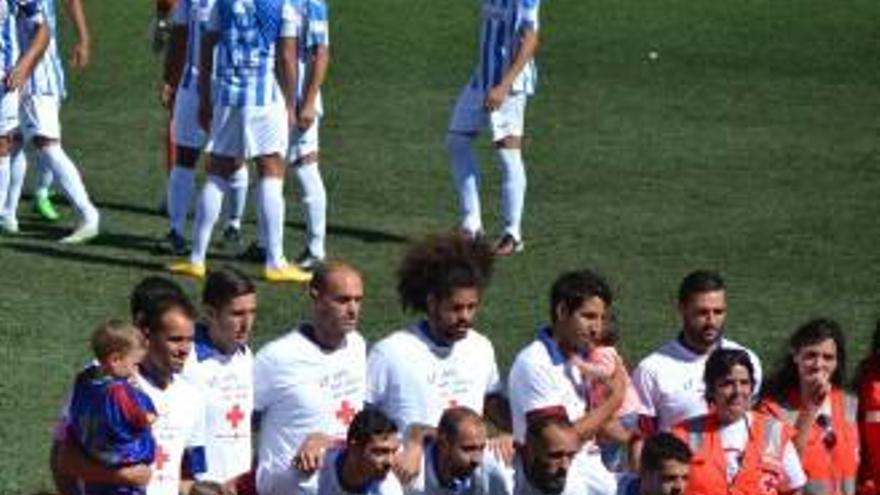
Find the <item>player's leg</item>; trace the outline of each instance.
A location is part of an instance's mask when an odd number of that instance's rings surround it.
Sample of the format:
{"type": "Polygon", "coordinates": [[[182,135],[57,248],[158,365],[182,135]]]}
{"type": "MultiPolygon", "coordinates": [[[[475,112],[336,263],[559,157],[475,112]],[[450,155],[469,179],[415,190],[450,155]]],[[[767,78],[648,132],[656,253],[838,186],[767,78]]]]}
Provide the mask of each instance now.
{"type": "Polygon", "coordinates": [[[482,234],[481,208],[479,194],[480,176],[478,164],[473,151],[473,141],[487,121],[482,106],[482,92],[466,86],[461,93],[454,109],[446,138],[446,145],[459,202],[460,216],[459,228],[468,235],[477,236],[482,234]]]}
{"type": "Polygon", "coordinates": [[[184,255],[186,250],[185,234],[186,230],[186,222],[195,186],[196,165],[206,140],[205,134],[198,122],[198,97],[195,91],[182,88],[176,93],[173,114],[174,129],[173,133],[176,137],[176,146],[174,167],[170,171],[166,192],[167,206],[170,228],[166,238],[170,250],[176,255],[184,255]]]}
{"type": "Polygon", "coordinates": [[[33,209],[42,219],[52,222],[58,220],[60,216],[51,200],[51,188],[54,182],[54,176],[50,166],[37,156],[36,161],[36,176],[34,181],[33,194],[33,209]]]}
{"type": "Polygon", "coordinates": [[[0,204],[0,217],[2,217],[2,223],[0,223],[0,228],[9,233],[18,233],[18,229],[17,210],[26,174],[27,163],[25,157],[22,134],[16,132],[12,138],[10,153],[10,171],[9,184],[4,204],[0,204]]]}
{"type": "Polygon", "coordinates": [[[292,171],[300,190],[306,225],[306,246],[302,253],[296,258],[295,262],[302,270],[313,271],[326,257],[325,247],[327,199],[326,192],[319,167],[319,140],[318,136],[319,120],[315,120],[311,126],[304,131],[297,129],[291,137],[291,146],[288,154],[292,171]]]}
{"type": "Polygon", "coordinates": [[[2,217],[2,207],[6,204],[6,200],[10,184],[11,174],[11,154],[13,142],[12,137],[19,127],[19,98],[17,92],[4,92],[0,98],[0,217],[2,217]]]}
{"type": "Polygon", "coordinates": [[[254,156],[259,176],[257,187],[257,195],[259,199],[257,206],[262,223],[266,253],[264,276],[268,282],[304,282],[310,280],[311,276],[293,265],[289,265],[284,257],[283,244],[285,202],[283,194],[283,182],[286,169],[285,156],[288,149],[288,137],[287,112],[282,102],[275,105],[250,108],[248,122],[245,133],[247,156],[254,156]]]}
{"type": "Polygon", "coordinates": [[[498,110],[490,114],[490,121],[496,153],[496,158],[502,173],[502,186],[501,208],[503,224],[503,232],[495,246],[495,254],[503,256],[510,255],[522,250],[524,246],[522,239],[521,226],[527,180],[522,155],[522,142],[524,115],[526,99],[525,94],[517,93],[509,96],[498,110]]]}
{"type": "Polygon", "coordinates": [[[245,212],[246,206],[249,183],[249,171],[246,165],[239,168],[230,178],[229,184],[230,190],[224,205],[225,213],[225,226],[223,232],[223,241],[227,249],[234,249],[237,253],[240,249],[242,240],[241,230],[242,226],[242,220],[245,212]]]}

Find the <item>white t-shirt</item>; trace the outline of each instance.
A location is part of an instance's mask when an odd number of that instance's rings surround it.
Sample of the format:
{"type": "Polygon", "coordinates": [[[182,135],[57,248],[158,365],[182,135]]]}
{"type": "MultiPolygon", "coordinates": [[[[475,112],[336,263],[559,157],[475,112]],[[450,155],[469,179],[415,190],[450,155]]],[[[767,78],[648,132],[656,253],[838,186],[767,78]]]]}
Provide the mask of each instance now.
{"type": "MultiPolygon", "coordinates": [[[[358,495],[357,493],[349,492],[342,488],[339,478],[339,472],[341,469],[341,459],[338,457],[345,451],[341,449],[335,448],[328,450],[324,457],[321,470],[319,472],[318,491],[318,495],[358,495]]],[[[374,495],[402,495],[403,491],[398,480],[393,473],[389,472],[387,476],[382,480],[377,480],[371,483],[361,494],[374,495]]]]}
{"type": "MultiPolygon", "coordinates": [[[[529,412],[543,409],[563,407],[570,421],[576,422],[587,414],[586,385],[581,373],[563,354],[551,336],[550,330],[546,328],[539,332],[538,338],[518,353],[511,368],[509,379],[509,388],[514,440],[520,443],[525,442],[527,424],[526,417],[529,412]]],[[[583,448],[575,457],[570,468],[568,485],[572,485],[575,491],[588,491],[590,495],[614,494],[616,490],[616,480],[603,464],[594,440],[584,442],[583,448]]]]}
{"type": "Polygon", "coordinates": [[[252,462],[251,416],[253,409],[253,356],[248,346],[243,346],[230,355],[224,354],[211,343],[206,328],[197,326],[194,349],[190,354],[181,376],[200,389],[206,400],[206,416],[205,421],[207,470],[202,479],[224,483],[250,470],[252,462]]]}
{"type": "Polygon", "coordinates": [[[473,330],[468,331],[466,337],[450,346],[437,345],[427,334],[427,324],[422,322],[409,328],[395,332],[374,345],[369,353],[367,402],[379,408],[396,422],[402,433],[412,422],[432,426],[437,424],[444,410],[457,406],[467,406],[482,415],[485,396],[492,393],[501,392],[502,388],[493,346],[488,338],[473,330]]]}
{"type": "Polygon", "coordinates": [[[301,327],[269,343],[258,352],[255,361],[255,409],[262,414],[258,452],[257,487],[260,495],[288,495],[292,486],[299,486],[302,493],[314,493],[316,476],[300,479],[299,473],[290,464],[308,434],[320,433],[344,439],[349,424],[364,402],[366,382],[366,343],[358,332],[348,334],[341,348],[329,351],[323,349],[304,333],[301,327]]]}
{"type": "Polygon", "coordinates": [[[182,461],[185,449],[203,448],[205,444],[205,434],[204,430],[205,408],[204,399],[200,391],[186,380],[175,377],[165,389],[160,389],[139,373],[136,377],[138,386],[147,394],[154,403],[158,416],[152,427],[152,433],[156,441],[156,454],[152,466],[152,476],[146,490],[147,495],[179,495],[182,461]]]}
{"type": "MultiPolygon", "coordinates": [[[[642,360],[632,374],[632,381],[641,402],[643,414],[657,418],[660,431],[668,431],[680,421],[707,413],[708,408],[704,398],[705,387],[703,377],[705,366],[709,354],[696,354],[675,339],[669,342],[642,360]]],[[[752,351],[730,340],[722,339],[720,348],[731,349],[743,349],[748,352],[754,368],[755,388],[753,393],[756,397],[760,389],[762,374],[760,360],[752,351]]]]}
{"type": "MultiPolygon", "coordinates": [[[[742,418],[738,421],[720,428],[719,432],[721,444],[724,451],[726,462],[726,472],[728,483],[732,481],[740,469],[742,460],[749,437],[749,423],[753,415],[749,412],[746,417],[742,418]]],[[[781,493],[795,490],[804,486],[807,480],[797,453],[791,442],[787,442],[784,448],[782,460],[782,478],[780,488],[781,493]]]]}
{"type": "Polygon", "coordinates": [[[425,454],[422,459],[422,466],[418,474],[404,489],[405,495],[511,495],[513,490],[514,474],[513,468],[507,465],[493,453],[487,449],[484,453],[480,466],[465,480],[461,480],[457,489],[446,487],[441,484],[436,471],[437,462],[436,458],[437,454],[434,444],[428,443],[425,447],[425,454]]]}

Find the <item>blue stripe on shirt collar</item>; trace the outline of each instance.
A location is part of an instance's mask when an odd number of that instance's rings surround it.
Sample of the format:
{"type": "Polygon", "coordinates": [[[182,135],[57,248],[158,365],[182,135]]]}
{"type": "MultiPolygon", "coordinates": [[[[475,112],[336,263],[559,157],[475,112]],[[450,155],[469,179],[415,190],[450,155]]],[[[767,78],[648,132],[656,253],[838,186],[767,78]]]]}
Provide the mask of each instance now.
{"type": "MultiPolygon", "coordinates": [[[[212,341],[210,337],[207,325],[201,322],[197,322],[195,327],[194,348],[196,353],[197,361],[201,362],[214,357],[226,356],[212,341]]],[[[233,354],[244,352],[245,346],[236,343],[236,349],[233,354]]]]}
{"type": "Polygon", "coordinates": [[[554,339],[553,339],[551,327],[547,326],[539,330],[537,338],[539,341],[543,343],[550,357],[552,365],[562,365],[568,360],[554,339]]]}
{"type": "Polygon", "coordinates": [[[453,344],[451,343],[444,342],[436,338],[431,331],[430,325],[427,320],[421,320],[416,327],[419,332],[434,346],[441,349],[451,349],[453,344]]]}

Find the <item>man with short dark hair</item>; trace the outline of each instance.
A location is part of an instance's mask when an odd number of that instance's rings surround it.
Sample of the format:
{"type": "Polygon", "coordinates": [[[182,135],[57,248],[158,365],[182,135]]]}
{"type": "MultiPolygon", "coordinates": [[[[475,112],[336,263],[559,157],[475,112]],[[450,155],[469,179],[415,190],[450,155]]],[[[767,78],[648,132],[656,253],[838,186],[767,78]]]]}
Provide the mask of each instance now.
{"type": "Polygon", "coordinates": [[[686,487],[690,471],[690,465],[692,454],[686,443],[669,433],[660,433],[645,441],[641,454],[639,472],[637,476],[631,475],[623,475],[619,484],[619,495],[683,495],[686,487]]]}
{"type": "MultiPolygon", "coordinates": [[[[680,421],[706,413],[707,407],[704,397],[703,373],[706,361],[713,350],[720,348],[745,348],[739,344],[725,338],[726,305],[726,286],[720,274],[714,271],[698,270],[689,274],[683,279],[678,292],[678,310],[681,321],[681,329],[677,337],[644,359],[633,372],[632,380],[642,404],[643,412],[641,423],[644,433],[650,434],[657,430],[666,431],[680,421]]],[[[755,395],[759,391],[761,380],[761,368],[759,358],[750,350],[746,349],[755,367],[755,395]]]]}
{"type": "Polygon", "coordinates": [[[375,408],[365,408],[354,417],[348,430],[344,446],[327,450],[319,475],[317,494],[324,495],[370,494],[375,495],[402,495],[402,490],[395,476],[389,475],[400,443],[397,427],[391,419],[375,408]]]}
{"type": "Polygon", "coordinates": [[[436,432],[436,437],[426,440],[423,462],[418,475],[405,488],[406,495],[499,495],[511,493],[513,483],[512,472],[494,453],[487,449],[486,428],[481,416],[471,409],[464,407],[457,407],[446,410],[441,417],[436,432]]]}
{"type": "Polygon", "coordinates": [[[557,278],[550,291],[550,325],[539,330],[537,338],[518,353],[511,368],[509,381],[514,440],[520,443],[526,442],[527,425],[538,418],[560,415],[570,419],[578,438],[578,451],[572,462],[569,482],[577,493],[612,494],[616,491],[616,481],[601,460],[599,449],[595,442],[595,435],[611,421],[622,403],[626,389],[625,369],[618,363],[608,381],[609,395],[606,401],[592,408],[589,402],[589,384],[576,366],[589,346],[590,335],[605,330],[612,302],[612,292],[604,278],[589,269],[564,273],[557,278]]]}
{"type": "Polygon", "coordinates": [[[575,459],[581,449],[581,442],[576,428],[567,418],[564,413],[560,412],[536,417],[530,421],[525,434],[525,442],[519,445],[515,465],[515,478],[514,495],[571,495],[589,493],[571,480],[569,475],[575,459]]]}
{"type": "Polygon", "coordinates": [[[224,483],[232,481],[250,471],[252,459],[251,417],[253,409],[253,357],[248,342],[256,316],[257,302],[256,288],[248,277],[234,268],[228,267],[209,273],[202,294],[204,322],[196,325],[194,351],[190,355],[182,375],[200,388],[206,399],[206,413],[205,422],[207,470],[201,479],[224,483]]]}
{"type": "Polygon", "coordinates": [[[363,297],[363,283],[360,273],[351,265],[337,260],[319,266],[314,273],[309,292],[312,308],[311,321],[302,323],[288,333],[270,342],[257,353],[255,364],[255,409],[261,416],[256,482],[259,495],[313,494],[317,492],[317,478],[314,474],[322,465],[325,449],[343,440],[352,419],[363,404],[366,385],[366,343],[357,329],[363,297]]]}
{"type": "MultiPolygon", "coordinates": [[[[60,475],[93,483],[98,483],[146,485],[147,495],[175,495],[188,493],[192,481],[183,476],[199,476],[206,471],[204,447],[204,400],[198,389],[179,376],[192,348],[194,308],[182,291],[172,289],[166,284],[151,284],[150,288],[132,299],[138,301],[138,310],[133,316],[148,340],[147,353],[136,376],[138,386],[150,397],[159,415],[152,425],[152,432],[157,444],[157,448],[151,476],[144,477],[143,466],[134,470],[127,468],[112,470],[102,466],[87,458],[67,438],[59,438],[53,467],[60,475]],[[149,292],[153,297],[144,297],[149,292]]],[[[78,493],[69,486],[59,487],[65,494],[78,493]]]]}

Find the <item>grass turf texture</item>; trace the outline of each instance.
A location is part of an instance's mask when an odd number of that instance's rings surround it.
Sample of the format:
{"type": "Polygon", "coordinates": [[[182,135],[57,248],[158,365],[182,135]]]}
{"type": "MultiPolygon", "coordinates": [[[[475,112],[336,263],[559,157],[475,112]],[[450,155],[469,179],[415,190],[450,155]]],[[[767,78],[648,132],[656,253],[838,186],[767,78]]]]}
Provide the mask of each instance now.
{"type": "MultiPolygon", "coordinates": [[[[500,264],[479,316],[479,328],[492,337],[504,368],[546,316],[546,289],[560,270],[586,266],[599,268],[615,285],[625,353],[633,362],[674,333],[674,291],[683,274],[696,267],[718,268],[729,282],[729,334],[754,347],[770,366],[793,327],[810,317],[824,314],[840,319],[848,332],[851,356],[863,356],[878,308],[880,159],[877,150],[878,53],[877,2],[866,0],[837,4],[816,0],[691,2],[683,0],[632,3],[618,0],[546,1],[542,11],[541,88],[528,109],[526,159],[530,176],[525,223],[527,251],[500,264]]],[[[150,253],[151,244],[167,230],[165,220],[153,213],[165,183],[159,167],[162,113],[157,104],[158,61],[148,52],[147,27],[151,7],[145,2],[88,2],[95,57],[87,73],[71,76],[72,96],[64,107],[65,141],[103,215],[103,237],[88,246],[62,247],[54,242],[65,229],[40,223],[23,203],[21,210],[22,235],[0,239],[0,353],[0,494],[30,493],[51,487],[46,462],[50,427],[76,368],[88,358],[87,335],[101,319],[126,316],[127,294],[135,282],[171,260],[150,253]]],[[[413,319],[398,309],[393,272],[407,239],[455,225],[456,207],[442,142],[449,111],[475,60],[477,1],[440,2],[387,0],[332,3],[333,63],[326,93],[322,164],[330,199],[329,251],[362,267],[367,277],[363,330],[373,340],[413,319]]],[[[260,283],[256,347],[304,316],[304,291],[294,286],[271,287],[260,283]]],[[[496,233],[499,177],[485,139],[481,143],[487,228],[496,233]]],[[[292,256],[302,245],[301,213],[291,201],[285,246],[292,256]]],[[[195,296],[199,286],[184,280],[183,285],[195,296]]],[[[240,266],[256,277],[259,267],[244,264],[240,266]]],[[[65,29],[65,53],[71,45],[65,29]]]]}

